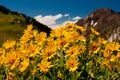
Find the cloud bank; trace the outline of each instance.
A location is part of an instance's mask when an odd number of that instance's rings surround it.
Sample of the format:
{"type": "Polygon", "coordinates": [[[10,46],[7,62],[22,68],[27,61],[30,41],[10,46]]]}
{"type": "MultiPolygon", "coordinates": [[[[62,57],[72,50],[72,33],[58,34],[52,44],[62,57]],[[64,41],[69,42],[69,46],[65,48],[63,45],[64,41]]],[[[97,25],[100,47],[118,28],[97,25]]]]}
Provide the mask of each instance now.
{"type": "Polygon", "coordinates": [[[74,23],[80,19],[82,18],[78,16],[71,18],[69,16],[71,15],[67,14],[62,15],[64,14],[58,14],[56,15],[48,15],[44,16],[40,15],[34,17],[37,21],[48,26],[49,27],[53,29],[61,25],[63,25],[67,23],[68,22],[73,22],[74,23]],[[57,22],[57,20],[61,19],[61,20],[67,17],[68,17],[70,18],[66,18],[68,19],[64,21],[63,22],[62,24],[57,22]]]}
{"type": "Polygon", "coordinates": [[[54,16],[52,15],[43,16],[41,15],[35,16],[35,18],[37,21],[46,25],[53,28],[53,27],[57,26],[56,20],[57,20],[63,17],[63,15],[62,14],[58,14],[54,16]]]}

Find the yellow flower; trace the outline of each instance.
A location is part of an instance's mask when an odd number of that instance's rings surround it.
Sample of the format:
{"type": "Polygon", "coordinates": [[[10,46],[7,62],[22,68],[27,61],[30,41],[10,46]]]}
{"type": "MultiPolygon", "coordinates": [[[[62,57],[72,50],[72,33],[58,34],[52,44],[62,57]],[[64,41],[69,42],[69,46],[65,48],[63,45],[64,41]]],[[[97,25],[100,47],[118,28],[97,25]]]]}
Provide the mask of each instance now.
{"type": "Polygon", "coordinates": [[[47,61],[40,61],[42,62],[38,64],[39,70],[42,72],[47,73],[51,67],[53,67],[52,63],[47,61]]]}
{"type": "Polygon", "coordinates": [[[79,54],[77,55],[79,55],[84,52],[85,52],[86,48],[86,46],[82,44],[79,46],[79,54]]]}
{"type": "Polygon", "coordinates": [[[32,75],[33,75],[37,72],[37,68],[35,68],[31,71],[32,75]]]}
{"type": "Polygon", "coordinates": [[[33,29],[32,34],[34,37],[38,34],[38,30],[34,30],[33,29]]]}
{"type": "Polygon", "coordinates": [[[78,56],[79,52],[79,47],[77,46],[73,46],[69,48],[70,49],[66,51],[66,55],[71,56],[78,56]]]}
{"type": "Polygon", "coordinates": [[[78,40],[85,42],[86,40],[86,38],[84,36],[80,35],[79,34],[78,40]]]}
{"type": "Polygon", "coordinates": [[[75,25],[72,23],[67,22],[65,25],[65,28],[70,29],[74,27],[75,25]]]}
{"type": "Polygon", "coordinates": [[[106,44],[108,42],[103,38],[100,37],[97,39],[99,43],[106,44]]]}
{"type": "Polygon", "coordinates": [[[120,58],[120,52],[117,53],[117,58],[120,58]]]}
{"type": "Polygon", "coordinates": [[[23,35],[20,39],[20,41],[25,42],[29,41],[32,36],[31,34],[27,33],[23,35]]]}
{"type": "Polygon", "coordinates": [[[20,72],[24,72],[27,68],[29,65],[29,59],[24,59],[23,62],[22,61],[19,68],[20,72]]]}
{"type": "Polygon", "coordinates": [[[32,32],[33,34],[32,29],[33,28],[32,25],[28,25],[27,29],[25,31],[24,29],[24,34],[20,39],[20,41],[28,42],[26,41],[31,40],[29,39],[33,37],[33,36],[32,32]]]}
{"type": "Polygon", "coordinates": [[[35,43],[40,44],[42,44],[46,39],[47,38],[47,34],[45,32],[41,32],[35,36],[35,43]]]}
{"type": "Polygon", "coordinates": [[[2,65],[4,63],[5,59],[5,49],[4,48],[0,48],[0,65],[2,65]]]}
{"type": "Polygon", "coordinates": [[[0,56],[1,56],[5,54],[5,49],[4,48],[0,48],[0,56]]]}
{"type": "Polygon", "coordinates": [[[90,53],[96,53],[100,50],[100,46],[97,42],[93,41],[95,42],[90,43],[89,48],[90,53]]]}
{"type": "Polygon", "coordinates": [[[7,40],[4,44],[3,42],[3,47],[6,49],[13,48],[15,46],[16,42],[17,41],[11,40],[7,40]]]}
{"type": "Polygon", "coordinates": [[[110,65],[109,60],[105,59],[104,59],[101,64],[104,65],[110,69],[111,69],[111,63],[110,65]]]}
{"type": "Polygon", "coordinates": [[[29,57],[34,56],[38,53],[39,53],[39,47],[31,42],[30,45],[29,44],[27,51],[28,49],[28,56],[31,56],[29,57]]]}
{"type": "Polygon", "coordinates": [[[19,52],[15,51],[10,51],[12,52],[7,53],[5,59],[5,65],[10,67],[11,71],[12,70],[19,65],[19,52]]]}
{"type": "Polygon", "coordinates": [[[4,62],[5,61],[5,57],[1,56],[0,57],[0,64],[1,66],[4,62]]]}
{"type": "Polygon", "coordinates": [[[13,80],[15,75],[14,73],[10,72],[8,72],[6,76],[6,79],[4,80],[13,80]]]}
{"type": "Polygon", "coordinates": [[[28,25],[26,30],[24,30],[24,34],[28,33],[32,33],[33,26],[32,25],[28,25]]]}
{"type": "Polygon", "coordinates": [[[112,51],[108,49],[105,49],[103,52],[103,54],[105,58],[109,58],[110,60],[112,52],[112,51]]]}
{"type": "Polygon", "coordinates": [[[60,39],[56,40],[56,41],[58,48],[62,48],[66,47],[68,42],[70,42],[65,38],[60,39]]]}
{"type": "Polygon", "coordinates": [[[85,32],[85,28],[82,26],[75,25],[77,26],[75,26],[79,31],[80,29],[80,32],[84,33],[85,32]]]}
{"type": "Polygon", "coordinates": [[[70,36],[68,34],[68,30],[65,29],[65,27],[59,27],[56,29],[52,30],[50,36],[54,38],[58,38],[70,36]]]}
{"type": "Polygon", "coordinates": [[[54,53],[57,49],[57,45],[55,44],[57,44],[54,39],[48,38],[47,39],[47,47],[45,48],[52,49],[52,50],[54,53]]]}
{"type": "Polygon", "coordinates": [[[117,57],[113,55],[112,55],[110,59],[111,62],[115,62],[115,61],[117,57]]]}
{"type": "Polygon", "coordinates": [[[22,42],[24,43],[20,44],[19,51],[22,53],[26,53],[26,51],[28,47],[27,43],[26,42],[22,42]]]}
{"type": "Polygon", "coordinates": [[[51,47],[47,47],[43,53],[41,54],[43,59],[47,59],[45,60],[53,58],[56,54],[53,48],[51,47]]]}
{"type": "Polygon", "coordinates": [[[70,36],[69,40],[73,40],[73,41],[77,40],[80,34],[77,32],[70,32],[70,34],[69,38],[70,36]]]}
{"type": "Polygon", "coordinates": [[[117,42],[108,42],[110,43],[106,44],[105,48],[111,50],[111,51],[118,50],[119,50],[120,46],[120,44],[117,42]]]}
{"type": "Polygon", "coordinates": [[[64,31],[64,27],[60,26],[62,27],[55,28],[57,29],[51,31],[51,36],[52,36],[55,37],[53,36],[60,37],[62,36],[64,31]]]}
{"type": "Polygon", "coordinates": [[[66,68],[70,70],[68,71],[72,71],[73,72],[77,70],[78,68],[79,63],[77,59],[71,58],[70,59],[66,61],[66,68]]]}
{"type": "Polygon", "coordinates": [[[91,28],[92,33],[99,36],[101,34],[94,29],[94,28],[91,28]]]}

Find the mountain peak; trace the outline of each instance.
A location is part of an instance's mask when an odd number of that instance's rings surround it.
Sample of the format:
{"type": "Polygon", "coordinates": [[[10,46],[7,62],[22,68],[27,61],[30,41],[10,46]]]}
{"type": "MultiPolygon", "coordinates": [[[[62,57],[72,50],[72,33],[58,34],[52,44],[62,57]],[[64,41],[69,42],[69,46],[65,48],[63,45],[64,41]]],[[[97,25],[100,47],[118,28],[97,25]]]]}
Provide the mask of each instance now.
{"type": "Polygon", "coordinates": [[[88,15],[88,17],[92,17],[91,18],[105,16],[103,17],[111,15],[115,13],[116,13],[116,12],[109,8],[101,8],[99,9],[98,9],[92,12],[88,15]]]}
{"type": "Polygon", "coordinates": [[[93,12],[104,13],[109,13],[109,14],[114,12],[116,12],[109,8],[100,8],[95,11],[93,12]]]}
{"type": "MultiPolygon", "coordinates": [[[[93,23],[97,23],[94,27],[101,35],[103,37],[106,39],[110,38],[110,37],[113,33],[114,32],[117,30],[119,33],[120,31],[118,31],[118,27],[120,27],[120,13],[116,12],[111,9],[107,8],[100,8],[102,9],[98,9],[92,12],[87,16],[83,19],[78,21],[76,24],[79,25],[84,26],[87,30],[90,26],[91,28],[91,23],[93,20],[93,23]]],[[[120,34],[119,37],[120,39],[120,34]]]]}

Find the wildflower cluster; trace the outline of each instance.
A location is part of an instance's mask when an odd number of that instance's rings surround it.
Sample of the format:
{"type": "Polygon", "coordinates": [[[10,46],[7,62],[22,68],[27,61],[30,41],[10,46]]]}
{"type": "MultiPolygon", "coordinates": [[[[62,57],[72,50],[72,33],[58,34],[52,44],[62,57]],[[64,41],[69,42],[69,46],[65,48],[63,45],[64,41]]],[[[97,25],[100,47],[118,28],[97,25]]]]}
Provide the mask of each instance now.
{"type": "Polygon", "coordinates": [[[86,30],[81,26],[72,23],[68,23],[64,26],[61,26],[56,29],[52,30],[49,36],[47,36],[45,32],[38,32],[37,30],[33,30],[32,24],[31,26],[30,24],[27,29],[24,31],[24,35],[21,37],[19,41],[16,41],[12,40],[4,42],[2,47],[0,49],[0,79],[5,80],[3,79],[10,80],[33,80],[37,79],[41,80],[59,80],[57,79],[64,80],[72,80],[83,79],[87,80],[92,79],[103,79],[101,80],[108,79],[120,79],[119,77],[120,71],[119,73],[120,67],[120,44],[117,42],[109,42],[103,38],[101,38],[99,33],[92,27],[91,26],[91,31],[90,38],[86,40],[85,33],[86,30]]]}

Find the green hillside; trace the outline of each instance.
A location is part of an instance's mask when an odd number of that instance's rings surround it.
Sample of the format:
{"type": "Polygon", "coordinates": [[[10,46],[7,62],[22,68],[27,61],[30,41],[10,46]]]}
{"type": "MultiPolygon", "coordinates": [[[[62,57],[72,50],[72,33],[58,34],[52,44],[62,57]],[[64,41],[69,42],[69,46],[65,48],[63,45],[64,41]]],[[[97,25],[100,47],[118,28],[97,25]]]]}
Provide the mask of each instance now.
{"type": "Polygon", "coordinates": [[[20,21],[23,21],[24,23],[25,19],[25,18],[21,16],[18,16],[10,14],[7,15],[3,13],[0,13],[0,43],[8,39],[18,39],[21,35],[22,34],[24,29],[25,29],[25,26],[23,25],[21,25],[20,21]]]}
{"type": "Polygon", "coordinates": [[[36,20],[25,15],[17,12],[13,12],[6,8],[2,6],[0,6],[0,46],[4,41],[8,40],[13,39],[11,40],[15,39],[13,40],[18,40],[21,35],[22,35],[24,30],[26,29],[27,25],[32,24],[34,28],[34,29],[38,29],[39,31],[43,31],[48,33],[49,34],[51,29],[44,25],[36,21],[36,20]]]}

